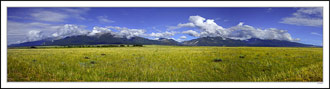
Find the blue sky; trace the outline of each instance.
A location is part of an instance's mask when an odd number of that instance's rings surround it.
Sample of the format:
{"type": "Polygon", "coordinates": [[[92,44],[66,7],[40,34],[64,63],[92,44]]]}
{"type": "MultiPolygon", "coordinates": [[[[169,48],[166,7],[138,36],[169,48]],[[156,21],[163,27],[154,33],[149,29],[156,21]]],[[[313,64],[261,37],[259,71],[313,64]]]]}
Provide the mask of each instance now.
{"type": "Polygon", "coordinates": [[[141,8],[131,7],[129,8],[8,8],[8,44],[39,40],[52,37],[64,37],[85,34],[92,35],[110,32],[111,33],[118,34],[118,37],[125,37],[129,38],[133,36],[139,36],[152,39],[163,38],[170,38],[179,41],[191,40],[199,37],[212,36],[218,36],[235,39],[246,40],[250,38],[271,39],[284,40],[316,45],[322,45],[323,34],[322,13],[323,15],[322,8],[272,8],[268,7],[262,8],[205,8],[207,7],[199,8],[192,7],[180,8],[154,8],[141,8]]]}

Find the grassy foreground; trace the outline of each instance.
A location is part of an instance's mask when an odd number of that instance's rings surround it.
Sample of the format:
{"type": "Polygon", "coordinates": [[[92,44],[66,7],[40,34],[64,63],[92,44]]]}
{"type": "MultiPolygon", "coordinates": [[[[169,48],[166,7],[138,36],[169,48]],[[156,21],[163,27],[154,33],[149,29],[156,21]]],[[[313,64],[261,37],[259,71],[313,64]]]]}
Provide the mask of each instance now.
{"type": "Polygon", "coordinates": [[[100,82],[104,81],[108,82],[129,81],[140,81],[155,82],[160,81],[165,82],[170,81],[191,82],[195,81],[202,82],[214,81],[221,82],[229,82],[233,81],[246,82],[251,82],[256,81],[260,82],[275,81],[323,81],[323,64],[322,60],[323,55],[322,48],[302,48],[280,47],[198,47],[176,46],[162,46],[148,45],[145,47],[121,47],[99,48],[54,48],[32,49],[8,49],[7,70],[7,77],[9,82],[24,81],[91,81],[100,82]]]}

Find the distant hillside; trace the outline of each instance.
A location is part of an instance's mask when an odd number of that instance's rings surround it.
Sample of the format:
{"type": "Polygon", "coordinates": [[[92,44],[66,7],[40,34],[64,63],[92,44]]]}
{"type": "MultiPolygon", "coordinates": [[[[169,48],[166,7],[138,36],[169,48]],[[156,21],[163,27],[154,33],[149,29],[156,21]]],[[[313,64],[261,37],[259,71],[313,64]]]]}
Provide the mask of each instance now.
{"type": "Polygon", "coordinates": [[[40,45],[48,46],[57,45],[61,46],[70,45],[86,45],[107,44],[128,44],[155,45],[176,45],[197,46],[248,46],[267,47],[316,47],[316,46],[287,41],[275,40],[265,40],[254,38],[253,38],[246,40],[237,40],[219,37],[203,37],[187,41],[181,42],[181,43],[176,41],[172,39],[161,38],[157,40],[151,40],[146,38],[140,37],[133,37],[129,39],[116,37],[113,35],[109,33],[105,34],[100,34],[96,36],[91,36],[83,35],[67,37],[62,39],[54,40],[49,39],[22,43],[9,45],[9,47],[31,46],[42,46],[40,45]]]}
{"type": "Polygon", "coordinates": [[[11,47],[22,46],[38,46],[43,45],[47,46],[54,45],[58,45],[62,46],[67,45],[87,45],[106,44],[134,44],[153,45],[180,45],[180,43],[171,39],[160,38],[162,39],[160,40],[151,40],[146,38],[138,37],[133,37],[129,39],[125,38],[114,37],[114,35],[107,33],[108,34],[104,34],[96,36],[91,36],[83,35],[67,37],[62,39],[56,40],[45,40],[29,42],[18,44],[14,44],[9,46],[11,47]]]}
{"type": "Polygon", "coordinates": [[[194,40],[185,41],[184,40],[183,45],[198,46],[251,46],[268,47],[311,47],[314,45],[310,45],[293,42],[288,41],[274,40],[265,40],[254,38],[253,38],[246,40],[237,40],[225,38],[219,37],[201,37],[203,38],[192,39],[194,40]]]}

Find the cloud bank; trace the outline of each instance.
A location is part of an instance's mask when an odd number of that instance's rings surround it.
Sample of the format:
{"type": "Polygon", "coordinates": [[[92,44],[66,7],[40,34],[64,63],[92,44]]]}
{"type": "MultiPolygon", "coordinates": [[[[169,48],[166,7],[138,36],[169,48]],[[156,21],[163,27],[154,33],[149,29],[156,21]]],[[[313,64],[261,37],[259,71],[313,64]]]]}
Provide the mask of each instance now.
{"type": "Polygon", "coordinates": [[[200,34],[198,32],[191,30],[186,30],[188,31],[184,31],[181,33],[187,34],[191,36],[198,37],[200,37],[200,34]]]}
{"type": "Polygon", "coordinates": [[[274,28],[270,28],[264,29],[265,30],[255,28],[252,26],[248,25],[244,25],[243,21],[242,23],[241,21],[238,25],[228,28],[224,28],[215,23],[213,19],[207,19],[200,16],[190,16],[189,19],[189,21],[190,22],[181,24],[183,23],[178,24],[176,27],[172,27],[170,28],[175,28],[190,27],[194,27],[198,28],[200,32],[198,33],[197,31],[191,30],[184,31],[181,33],[187,34],[191,36],[198,37],[219,37],[235,39],[242,40],[246,40],[251,38],[268,39],[282,40],[291,41],[297,41],[300,39],[296,38],[297,39],[292,38],[290,34],[285,30],[278,29],[274,28]]]}
{"type": "Polygon", "coordinates": [[[45,36],[41,31],[36,30],[32,30],[28,32],[27,35],[27,41],[35,41],[43,39],[45,36]]]}
{"type": "Polygon", "coordinates": [[[107,26],[109,28],[118,30],[120,32],[116,32],[112,33],[115,34],[115,37],[125,38],[129,39],[136,36],[144,36],[145,34],[143,33],[147,32],[143,29],[130,29],[125,27],[121,27],[107,26]]]}
{"type": "Polygon", "coordinates": [[[111,33],[112,32],[109,27],[100,27],[96,26],[92,28],[94,29],[88,34],[86,35],[90,36],[93,36],[98,34],[111,33]]]}
{"type": "Polygon", "coordinates": [[[8,29],[12,29],[8,31],[8,38],[11,39],[16,39],[8,41],[8,44],[13,44],[27,42],[40,40],[47,39],[54,39],[52,40],[73,36],[81,35],[94,36],[98,36],[102,34],[109,33],[110,33],[116,37],[129,39],[133,37],[140,36],[148,36],[151,34],[145,34],[145,30],[143,29],[130,29],[125,27],[121,27],[109,26],[102,27],[94,26],[92,30],[88,30],[84,28],[87,26],[71,24],[57,25],[53,25],[41,23],[35,23],[37,22],[31,23],[23,23],[8,21],[8,29]]]}
{"type": "Polygon", "coordinates": [[[152,32],[149,36],[159,38],[168,38],[175,35],[177,33],[173,31],[170,32],[168,31],[165,32],[157,33],[152,32]]]}
{"type": "Polygon", "coordinates": [[[58,31],[52,34],[53,37],[62,38],[63,38],[71,36],[83,35],[88,33],[88,31],[86,30],[84,30],[84,26],[79,26],[71,24],[66,24],[59,29],[58,30],[58,31]]]}

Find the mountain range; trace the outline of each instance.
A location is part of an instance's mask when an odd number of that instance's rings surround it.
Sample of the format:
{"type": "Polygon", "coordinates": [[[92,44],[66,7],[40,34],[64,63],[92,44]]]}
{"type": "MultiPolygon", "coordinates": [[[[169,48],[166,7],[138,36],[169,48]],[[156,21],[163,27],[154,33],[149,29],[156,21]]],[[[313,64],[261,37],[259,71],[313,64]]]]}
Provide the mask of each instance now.
{"type": "Polygon", "coordinates": [[[112,34],[108,33],[104,34],[102,34],[95,36],[80,35],[76,36],[72,36],[54,40],[55,39],[46,39],[35,41],[8,45],[8,47],[12,47],[33,46],[52,46],[56,45],[60,46],[73,45],[86,45],[107,44],[128,44],[155,45],[167,45],[188,46],[239,46],[244,46],[263,47],[317,47],[317,46],[305,44],[294,42],[279,40],[265,40],[256,38],[252,38],[247,40],[238,40],[220,37],[202,37],[186,41],[180,42],[178,42],[172,39],[160,38],[157,40],[153,40],[141,37],[133,37],[129,39],[116,37],[112,34]]]}

